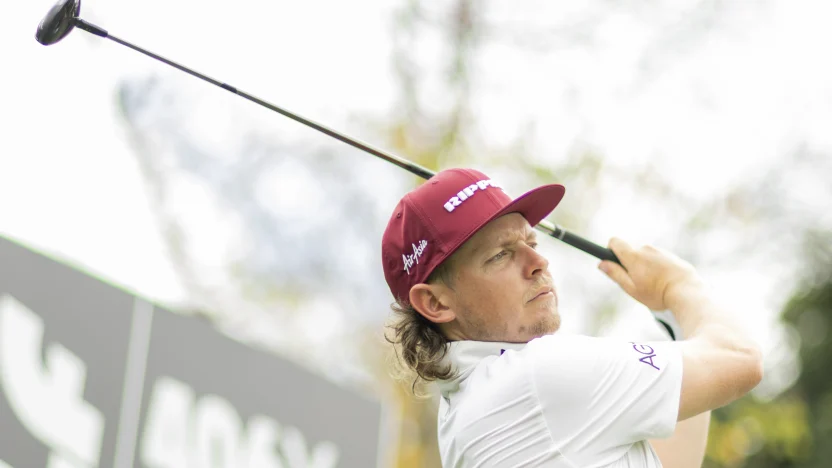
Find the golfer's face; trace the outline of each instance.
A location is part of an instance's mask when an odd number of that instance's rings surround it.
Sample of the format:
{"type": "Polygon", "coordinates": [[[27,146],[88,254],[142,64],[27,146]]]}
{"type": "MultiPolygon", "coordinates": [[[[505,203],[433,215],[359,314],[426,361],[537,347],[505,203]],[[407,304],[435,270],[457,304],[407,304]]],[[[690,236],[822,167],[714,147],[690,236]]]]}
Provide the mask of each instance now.
{"type": "Polygon", "coordinates": [[[460,331],[470,339],[497,341],[525,342],[542,335],[553,333],[559,326],[556,294],[548,268],[548,261],[537,252],[536,233],[522,215],[514,213],[495,219],[474,235],[455,255],[454,310],[460,331]]]}

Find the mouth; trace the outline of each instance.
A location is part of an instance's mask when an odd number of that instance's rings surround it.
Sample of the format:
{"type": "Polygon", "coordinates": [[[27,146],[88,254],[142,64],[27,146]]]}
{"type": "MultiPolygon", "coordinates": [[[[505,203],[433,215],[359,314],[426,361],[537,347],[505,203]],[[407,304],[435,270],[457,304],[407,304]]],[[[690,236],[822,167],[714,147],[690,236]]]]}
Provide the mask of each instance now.
{"type": "Polygon", "coordinates": [[[541,299],[552,298],[554,297],[554,289],[551,287],[546,287],[542,289],[533,297],[528,302],[536,301],[541,299]]]}

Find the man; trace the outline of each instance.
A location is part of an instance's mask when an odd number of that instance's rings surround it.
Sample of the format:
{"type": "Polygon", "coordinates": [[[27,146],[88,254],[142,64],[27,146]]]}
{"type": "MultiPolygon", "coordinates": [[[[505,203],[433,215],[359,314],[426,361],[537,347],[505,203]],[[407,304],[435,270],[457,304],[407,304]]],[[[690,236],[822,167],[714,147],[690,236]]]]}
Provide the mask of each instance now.
{"type": "Polygon", "coordinates": [[[609,244],[624,266],[605,261],[598,266],[627,293],[653,311],[670,310],[681,325],[685,339],[680,341],[637,342],[560,334],[557,294],[546,260],[536,251],[537,241],[533,227],[555,208],[566,191],[559,185],[545,185],[512,200],[496,183],[478,171],[462,169],[445,170],[403,197],[391,216],[382,241],[382,259],[386,280],[396,300],[392,340],[405,363],[424,381],[437,381],[441,394],[438,418],[439,451],[444,467],[694,467],[702,464],[710,411],[729,403],[755,388],[762,376],[760,350],[730,319],[731,312],[714,305],[692,265],[651,246],[635,249],[615,238],[609,244]]]}

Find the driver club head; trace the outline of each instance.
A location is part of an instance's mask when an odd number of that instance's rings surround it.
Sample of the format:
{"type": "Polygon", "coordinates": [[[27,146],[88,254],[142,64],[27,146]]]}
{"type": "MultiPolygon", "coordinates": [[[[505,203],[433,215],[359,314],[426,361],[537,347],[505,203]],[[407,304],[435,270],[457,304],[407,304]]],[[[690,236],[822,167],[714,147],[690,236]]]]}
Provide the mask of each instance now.
{"type": "Polygon", "coordinates": [[[58,42],[68,35],[75,26],[80,13],[81,0],[59,0],[50,10],[39,24],[36,34],[36,40],[43,45],[51,45],[58,42]]]}

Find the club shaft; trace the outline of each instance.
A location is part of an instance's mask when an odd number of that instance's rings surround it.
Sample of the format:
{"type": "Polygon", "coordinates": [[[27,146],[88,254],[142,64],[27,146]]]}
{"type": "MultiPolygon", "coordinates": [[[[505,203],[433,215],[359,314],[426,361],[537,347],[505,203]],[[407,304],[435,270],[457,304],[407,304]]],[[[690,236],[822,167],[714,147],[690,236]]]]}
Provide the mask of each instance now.
{"type": "Polygon", "coordinates": [[[385,160],[409,171],[423,178],[428,179],[434,175],[432,171],[422,166],[394,155],[361,141],[338,132],[326,126],[263,100],[236,88],[236,87],[214,79],[166,58],[137,46],[119,38],[108,34],[108,38],[116,42],[203,80],[287,117],[323,133],[338,140],[385,160]]]}
{"type": "MultiPolygon", "coordinates": [[[[263,100],[238,89],[232,85],[219,81],[131,43],[109,34],[107,31],[77,17],[76,23],[78,27],[91,33],[111,40],[182,71],[228,91],[316,130],[347,144],[378,157],[425,179],[429,179],[435,175],[433,171],[420,165],[387,152],[354,138],[347,136],[328,127],[263,100]]],[[[603,247],[544,220],[536,226],[539,230],[571,246],[602,260],[609,260],[620,264],[619,260],[610,249],[603,247]]]]}

